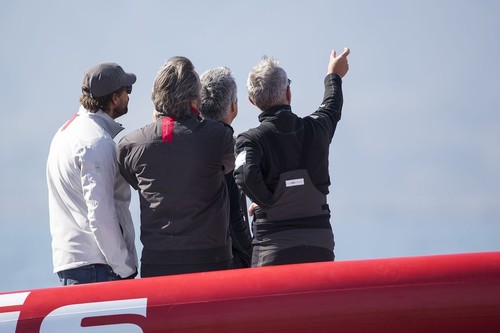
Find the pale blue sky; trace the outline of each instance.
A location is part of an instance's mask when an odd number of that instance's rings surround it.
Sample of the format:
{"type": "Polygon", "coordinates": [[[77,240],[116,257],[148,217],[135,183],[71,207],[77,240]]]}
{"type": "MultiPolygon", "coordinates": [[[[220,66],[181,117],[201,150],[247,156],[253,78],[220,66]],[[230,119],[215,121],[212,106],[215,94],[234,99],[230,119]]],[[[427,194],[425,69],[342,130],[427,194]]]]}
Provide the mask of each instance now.
{"type": "MultiPolygon", "coordinates": [[[[154,76],[164,61],[173,55],[184,55],[191,59],[200,73],[209,68],[223,65],[231,68],[239,86],[240,113],[234,124],[236,134],[257,125],[258,111],[247,102],[245,84],[247,74],[264,54],[277,57],[292,79],[292,108],[298,114],[304,116],[316,109],[323,95],[323,81],[330,50],[351,47],[350,71],[344,80],[344,110],[331,149],[331,191],[329,202],[332,208],[337,260],[344,260],[500,250],[500,42],[500,3],[494,0],[344,1],[176,1],[54,1],[0,0],[0,37],[2,44],[0,55],[0,153],[2,157],[0,207],[0,292],[56,286],[60,283],[52,271],[45,174],[45,163],[51,138],[58,127],[77,111],[81,79],[85,69],[98,62],[113,61],[139,76],[130,99],[129,114],[119,119],[127,129],[119,136],[150,122],[152,109],[150,93],[154,76]]],[[[132,209],[135,222],[139,223],[137,195],[134,191],[132,209]]]]}

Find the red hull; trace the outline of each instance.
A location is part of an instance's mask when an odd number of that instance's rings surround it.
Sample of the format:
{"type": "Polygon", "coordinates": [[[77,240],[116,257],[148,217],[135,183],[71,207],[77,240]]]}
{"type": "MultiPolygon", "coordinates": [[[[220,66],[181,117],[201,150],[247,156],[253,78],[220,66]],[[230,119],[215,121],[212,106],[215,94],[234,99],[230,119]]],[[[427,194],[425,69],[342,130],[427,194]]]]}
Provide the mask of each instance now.
{"type": "Polygon", "coordinates": [[[140,332],[149,333],[172,332],[437,332],[500,332],[500,252],[461,254],[293,265],[192,274],[64,287],[59,287],[4,294],[0,294],[0,333],[113,332],[140,332]]]}

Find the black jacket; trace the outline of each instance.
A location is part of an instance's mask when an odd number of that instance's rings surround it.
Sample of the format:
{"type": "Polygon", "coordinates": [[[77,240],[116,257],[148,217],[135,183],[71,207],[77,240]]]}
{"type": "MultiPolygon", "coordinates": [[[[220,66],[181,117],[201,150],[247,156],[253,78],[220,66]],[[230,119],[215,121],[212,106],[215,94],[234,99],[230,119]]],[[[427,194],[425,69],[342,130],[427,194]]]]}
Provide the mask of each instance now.
{"type": "Polygon", "coordinates": [[[251,261],[252,246],[251,244],[252,240],[249,228],[249,224],[246,209],[246,198],[237,186],[232,173],[228,173],[226,176],[226,181],[229,195],[230,209],[230,217],[229,228],[232,246],[233,260],[233,268],[241,268],[250,267],[251,261]]]}
{"type": "Polygon", "coordinates": [[[319,191],[325,195],[329,193],[330,178],[329,173],[329,146],[333,137],[337,124],[340,119],[343,100],[341,85],[341,78],[335,74],[329,74],[324,79],[325,88],[324,99],[318,110],[306,117],[302,118],[291,112],[291,107],[287,105],[277,106],[263,112],[259,116],[260,125],[239,135],[236,140],[236,164],[234,174],[236,183],[251,200],[263,208],[273,206],[272,196],[276,188],[280,175],[285,172],[300,169],[306,169],[312,182],[319,191]]]}
{"type": "Polygon", "coordinates": [[[141,261],[150,264],[189,264],[218,262],[231,259],[231,244],[228,231],[229,211],[228,193],[224,174],[234,170],[234,140],[231,131],[218,122],[202,119],[194,115],[178,119],[162,117],[154,122],[123,137],[117,145],[120,170],[125,179],[139,192],[141,213],[141,240],[144,246],[141,261]]]}

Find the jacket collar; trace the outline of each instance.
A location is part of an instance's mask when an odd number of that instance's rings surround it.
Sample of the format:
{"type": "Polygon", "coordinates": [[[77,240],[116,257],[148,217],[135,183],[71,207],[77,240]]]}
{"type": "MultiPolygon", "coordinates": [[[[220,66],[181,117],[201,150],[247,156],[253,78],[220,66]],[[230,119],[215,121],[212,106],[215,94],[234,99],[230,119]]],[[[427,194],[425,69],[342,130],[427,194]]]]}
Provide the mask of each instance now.
{"type": "Polygon", "coordinates": [[[234,130],[232,126],[224,122],[220,121],[220,123],[222,123],[224,127],[230,130],[233,135],[234,135],[234,130]]]}
{"type": "Polygon", "coordinates": [[[169,115],[164,112],[159,111],[155,110],[156,119],[158,119],[164,117],[169,117],[173,119],[190,118],[195,118],[199,120],[203,119],[202,118],[200,113],[197,109],[193,108],[191,108],[191,111],[192,112],[183,114],[182,116],[177,118],[177,117],[170,115],[169,115]]]}
{"type": "Polygon", "coordinates": [[[113,138],[124,129],[122,125],[114,120],[107,114],[101,110],[96,111],[98,112],[93,113],[87,110],[81,105],[78,114],[81,116],[85,116],[91,118],[113,138]]]}
{"type": "Polygon", "coordinates": [[[289,105],[276,105],[262,112],[258,117],[260,122],[273,117],[278,117],[280,113],[284,112],[291,112],[291,106],[289,105]]]}

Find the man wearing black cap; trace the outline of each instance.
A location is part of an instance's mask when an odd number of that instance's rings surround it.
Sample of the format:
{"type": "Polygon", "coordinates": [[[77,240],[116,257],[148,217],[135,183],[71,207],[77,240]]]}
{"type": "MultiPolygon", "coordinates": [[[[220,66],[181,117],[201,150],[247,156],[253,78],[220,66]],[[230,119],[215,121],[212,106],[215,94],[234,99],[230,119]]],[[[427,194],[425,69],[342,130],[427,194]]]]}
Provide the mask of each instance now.
{"type": "Polygon", "coordinates": [[[79,111],[58,130],[52,141],[47,163],[47,177],[49,202],[50,227],[52,238],[53,266],[63,285],[108,281],[135,276],[137,272],[137,257],[134,240],[135,234],[129,207],[131,193],[129,185],[120,175],[117,163],[115,143],[113,139],[123,128],[115,119],[128,112],[129,95],[136,80],[135,74],[125,72],[120,66],[114,63],[101,63],[90,68],[83,77],[79,111]]]}

